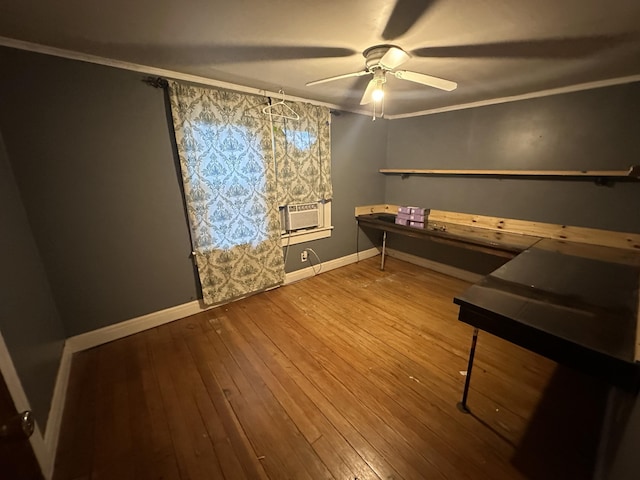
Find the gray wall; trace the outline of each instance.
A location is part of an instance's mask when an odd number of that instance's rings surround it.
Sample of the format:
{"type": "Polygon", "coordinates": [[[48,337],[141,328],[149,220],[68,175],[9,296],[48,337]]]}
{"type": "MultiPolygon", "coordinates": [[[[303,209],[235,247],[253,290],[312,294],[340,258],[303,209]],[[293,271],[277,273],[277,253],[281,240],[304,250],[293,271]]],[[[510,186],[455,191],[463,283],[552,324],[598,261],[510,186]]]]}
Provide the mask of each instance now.
{"type": "MultiPolygon", "coordinates": [[[[389,125],[387,168],[585,170],[626,170],[631,165],[640,163],[640,83],[625,85],[393,121],[389,125]]],[[[405,179],[395,175],[386,175],[385,202],[396,204],[416,204],[427,208],[640,233],[640,182],[617,182],[610,186],[597,186],[593,181],[573,180],[525,179],[411,176],[405,179]]],[[[427,257],[481,273],[492,270],[496,262],[488,257],[477,256],[467,261],[461,257],[470,255],[455,249],[434,249],[427,257]]],[[[395,241],[395,248],[421,250],[407,242],[395,241]]]]}
{"type": "MultiPolygon", "coordinates": [[[[565,170],[602,170],[625,169],[640,162],[640,83],[630,84],[401,120],[390,122],[387,161],[387,168],[498,169],[565,170]]],[[[640,216],[637,208],[640,192],[639,183],[617,183],[610,187],[600,187],[589,181],[576,181],[413,176],[403,180],[397,176],[387,176],[386,197],[388,202],[419,202],[430,208],[626,231],[640,232],[640,216]]]]}
{"type": "Polygon", "coordinates": [[[2,140],[0,135],[0,223],[2,231],[0,238],[0,263],[2,270],[0,277],[0,329],[40,428],[44,432],[49,412],[53,390],[60,362],[65,334],[41,260],[20,197],[2,140]]]}
{"type": "MultiPolygon", "coordinates": [[[[68,337],[193,300],[198,297],[197,278],[189,255],[191,250],[164,100],[163,91],[144,85],[141,74],[0,47],[0,66],[12,75],[0,77],[0,88],[3,93],[0,125],[32,228],[68,337]]],[[[386,152],[386,121],[373,122],[365,116],[343,113],[332,117],[332,171],[334,195],[332,214],[334,229],[330,238],[290,247],[286,269],[293,271],[310,265],[299,261],[302,248],[313,248],[323,262],[356,252],[355,205],[382,202],[384,194],[384,178],[376,171],[383,166],[386,152]]],[[[366,237],[360,237],[360,250],[372,245],[366,237]]]]}
{"type": "Polygon", "coordinates": [[[4,48],[0,52],[0,69],[11,74],[0,76],[2,103],[0,110],[0,127],[35,238],[68,336],[74,335],[196,299],[198,294],[190,254],[191,249],[165,111],[163,91],[149,87],[140,81],[143,76],[130,72],[4,48]]]}

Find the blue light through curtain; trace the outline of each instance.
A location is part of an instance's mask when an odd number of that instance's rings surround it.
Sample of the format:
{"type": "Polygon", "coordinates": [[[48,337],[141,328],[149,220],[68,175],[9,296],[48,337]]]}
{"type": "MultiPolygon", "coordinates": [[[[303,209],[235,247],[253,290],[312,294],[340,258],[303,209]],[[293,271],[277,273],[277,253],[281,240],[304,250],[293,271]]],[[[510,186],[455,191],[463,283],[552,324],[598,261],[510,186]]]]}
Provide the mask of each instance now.
{"type": "Polygon", "coordinates": [[[280,205],[324,201],[332,200],[331,167],[330,113],[328,108],[301,102],[288,102],[289,106],[301,117],[295,120],[283,119],[274,123],[274,134],[276,159],[278,199],[280,205]]]}
{"type": "Polygon", "coordinates": [[[284,267],[281,246],[279,217],[269,117],[249,116],[244,113],[261,102],[261,98],[245,94],[169,82],[171,108],[195,256],[205,303],[211,305],[236,298],[280,284],[284,281],[284,267]]]}

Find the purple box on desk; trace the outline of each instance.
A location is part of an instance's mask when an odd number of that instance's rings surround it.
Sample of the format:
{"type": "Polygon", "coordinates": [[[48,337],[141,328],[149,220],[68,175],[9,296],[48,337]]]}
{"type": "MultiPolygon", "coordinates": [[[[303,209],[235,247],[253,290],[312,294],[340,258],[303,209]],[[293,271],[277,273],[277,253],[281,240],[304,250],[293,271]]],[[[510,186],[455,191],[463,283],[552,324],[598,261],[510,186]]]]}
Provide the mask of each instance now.
{"type": "Polygon", "coordinates": [[[411,213],[411,208],[413,207],[405,207],[401,206],[399,207],[398,208],[398,214],[405,214],[407,215],[411,213]]]}
{"type": "Polygon", "coordinates": [[[424,224],[425,216],[421,214],[410,214],[409,216],[408,214],[408,219],[411,221],[419,222],[423,222],[424,224]]]}
{"type": "Polygon", "coordinates": [[[412,220],[410,214],[406,213],[398,213],[396,217],[397,218],[398,218],[409,221],[410,220],[412,220]]]}
{"type": "Polygon", "coordinates": [[[408,226],[410,221],[407,219],[397,216],[395,220],[395,223],[401,225],[408,226]]]}
{"type": "Polygon", "coordinates": [[[410,221],[409,222],[409,226],[415,228],[424,228],[424,222],[410,221]]]}
{"type": "Polygon", "coordinates": [[[417,215],[428,216],[430,209],[421,208],[417,207],[410,207],[410,214],[415,215],[417,215]]]}

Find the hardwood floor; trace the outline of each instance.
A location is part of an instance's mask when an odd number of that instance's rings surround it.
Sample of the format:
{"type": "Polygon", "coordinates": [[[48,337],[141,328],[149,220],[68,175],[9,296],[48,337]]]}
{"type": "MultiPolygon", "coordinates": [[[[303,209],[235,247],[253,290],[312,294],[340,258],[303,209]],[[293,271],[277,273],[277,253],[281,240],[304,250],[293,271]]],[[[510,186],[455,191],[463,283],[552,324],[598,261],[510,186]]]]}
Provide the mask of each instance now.
{"type": "Polygon", "coordinates": [[[377,257],[227,305],[77,354],[74,358],[56,465],[55,480],[100,479],[455,479],[588,478],[592,467],[603,399],[593,381],[557,367],[554,363],[481,331],[469,401],[473,414],[464,415],[455,408],[462,391],[472,328],[459,322],[452,297],[466,288],[466,283],[389,257],[384,273],[377,269],[377,257]]]}

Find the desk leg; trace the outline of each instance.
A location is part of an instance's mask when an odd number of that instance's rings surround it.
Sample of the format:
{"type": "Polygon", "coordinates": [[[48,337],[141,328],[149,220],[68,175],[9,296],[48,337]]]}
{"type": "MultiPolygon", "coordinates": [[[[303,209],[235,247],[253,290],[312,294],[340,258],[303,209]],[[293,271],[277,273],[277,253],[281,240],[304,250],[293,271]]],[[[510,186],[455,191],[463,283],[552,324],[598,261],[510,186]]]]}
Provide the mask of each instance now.
{"type": "Polygon", "coordinates": [[[478,328],[474,328],[472,342],[469,357],[468,365],[463,394],[462,401],[457,404],[459,410],[464,413],[471,413],[467,406],[467,400],[471,377],[476,346],[477,342],[478,332],[479,332],[478,328]]]}
{"type": "Polygon", "coordinates": [[[385,252],[386,248],[386,242],[387,232],[385,231],[384,230],[383,235],[382,249],[381,258],[381,263],[380,270],[383,271],[384,269],[385,252]]]}

